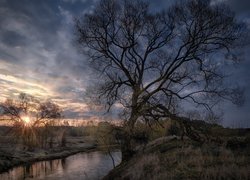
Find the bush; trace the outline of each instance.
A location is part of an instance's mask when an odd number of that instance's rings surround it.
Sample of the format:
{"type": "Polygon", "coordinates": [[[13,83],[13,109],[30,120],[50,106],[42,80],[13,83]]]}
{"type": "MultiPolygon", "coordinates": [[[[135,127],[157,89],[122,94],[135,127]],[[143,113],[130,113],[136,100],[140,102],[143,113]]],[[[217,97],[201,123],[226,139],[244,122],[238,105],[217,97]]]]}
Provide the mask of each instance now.
{"type": "Polygon", "coordinates": [[[248,135],[245,139],[244,141],[247,146],[249,147],[250,145],[250,136],[248,135]]]}
{"type": "Polygon", "coordinates": [[[85,135],[85,131],[84,127],[70,127],[70,128],[68,132],[69,135],[75,137],[81,136],[85,136],[86,134],[85,135]]]}
{"type": "Polygon", "coordinates": [[[177,135],[177,136],[181,135],[181,130],[180,129],[176,123],[172,123],[169,128],[167,134],[168,135],[177,135]]]}
{"type": "Polygon", "coordinates": [[[96,131],[94,135],[94,136],[96,140],[99,145],[107,145],[105,146],[111,145],[116,143],[115,138],[115,134],[113,125],[109,124],[111,123],[106,122],[102,122],[98,124],[96,131]]]}
{"type": "Polygon", "coordinates": [[[235,138],[232,138],[227,141],[226,147],[231,149],[234,150],[242,148],[246,148],[247,146],[246,141],[238,138],[237,137],[233,137],[235,138]]]}

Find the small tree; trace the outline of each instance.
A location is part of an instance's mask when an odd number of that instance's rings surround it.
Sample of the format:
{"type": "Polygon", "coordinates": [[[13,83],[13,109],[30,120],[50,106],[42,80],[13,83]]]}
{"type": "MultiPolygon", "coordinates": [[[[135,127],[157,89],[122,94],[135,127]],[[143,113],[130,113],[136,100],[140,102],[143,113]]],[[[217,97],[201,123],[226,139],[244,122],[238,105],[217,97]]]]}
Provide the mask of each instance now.
{"type": "Polygon", "coordinates": [[[25,145],[31,146],[36,145],[40,135],[40,144],[45,145],[49,134],[50,135],[52,134],[48,132],[48,126],[50,126],[53,120],[57,119],[61,117],[61,110],[58,105],[54,103],[49,101],[41,102],[33,97],[24,93],[20,93],[19,97],[16,99],[8,99],[4,102],[0,104],[0,107],[2,110],[1,116],[4,117],[3,119],[13,123],[13,132],[17,137],[21,137],[25,145]],[[39,131],[38,127],[43,127],[44,129],[39,131]]]}
{"type": "Polygon", "coordinates": [[[100,81],[97,81],[97,88],[96,92],[99,98],[108,105],[108,109],[115,104],[119,103],[123,106],[126,123],[124,127],[125,133],[122,149],[124,161],[132,156],[134,151],[131,139],[133,134],[135,124],[138,120],[142,120],[146,122],[157,121],[163,118],[176,118],[175,105],[183,102],[187,102],[191,105],[202,107],[209,111],[212,111],[213,106],[221,100],[225,99],[239,104],[240,94],[240,90],[236,88],[229,88],[223,83],[224,75],[222,70],[224,62],[228,62],[238,60],[233,51],[239,44],[236,43],[243,31],[243,26],[237,22],[233,14],[227,7],[222,4],[213,4],[208,0],[190,0],[175,4],[170,9],[159,12],[149,11],[149,4],[141,0],[102,0],[96,6],[93,13],[87,14],[81,19],[76,20],[77,40],[81,48],[90,58],[91,65],[96,71],[100,73],[100,81]]]}

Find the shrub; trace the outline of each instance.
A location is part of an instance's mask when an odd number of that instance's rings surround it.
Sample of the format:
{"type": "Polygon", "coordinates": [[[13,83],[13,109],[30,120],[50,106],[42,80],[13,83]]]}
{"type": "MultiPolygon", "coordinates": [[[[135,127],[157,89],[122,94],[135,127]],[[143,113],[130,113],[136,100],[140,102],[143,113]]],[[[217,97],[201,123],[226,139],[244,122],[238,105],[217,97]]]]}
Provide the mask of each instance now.
{"type": "Polygon", "coordinates": [[[177,135],[177,136],[181,135],[181,131],[176,122],[175,122],[171,124],[168,130],[167,135],[177,135]]]}
{"type": "Polygon", "coordinates": [[[242,148],[246,148],[247,146],[246,141],[238,138],[237,137],[233,137],[235,138],[232,138],[227,141],[226,147],[231,149],[234,150],[242,148]]]}

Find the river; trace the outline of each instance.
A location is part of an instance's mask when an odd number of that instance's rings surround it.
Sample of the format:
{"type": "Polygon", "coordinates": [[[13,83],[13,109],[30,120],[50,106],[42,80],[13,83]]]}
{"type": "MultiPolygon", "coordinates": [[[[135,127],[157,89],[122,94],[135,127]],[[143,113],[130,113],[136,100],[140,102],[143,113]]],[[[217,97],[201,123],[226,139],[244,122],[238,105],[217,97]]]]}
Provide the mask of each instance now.
{"type": "MultiPolygon", "coordinates": [[[[66,158],[53,160],[43,161],[33,163],[29,165],[15,167],[7,172],[0,175],[0,180],[21,180],[25,179],[54,180],[86,180],[91,180],[100,179],[106,175],[109,171],[113,169],[113,163],[111,157],[106,153],[99,151],[94,152],[88,152],[90,153],[85,152],[72,155],[66,158]]],[[[112,155],[117,166],[121,161],[121,151],[113,151],[112,155]]]]}

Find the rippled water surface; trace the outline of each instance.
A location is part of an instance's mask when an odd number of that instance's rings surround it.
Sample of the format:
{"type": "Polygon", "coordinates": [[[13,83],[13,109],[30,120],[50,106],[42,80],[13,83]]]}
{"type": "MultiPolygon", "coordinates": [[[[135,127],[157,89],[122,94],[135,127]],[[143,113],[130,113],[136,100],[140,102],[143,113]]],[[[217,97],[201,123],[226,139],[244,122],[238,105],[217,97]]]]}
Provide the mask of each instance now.
{"type": "MultiPolygon", "coordinates": [[[[37,162],[27,166],[21,166],[14,168],[8,172],[0,174],[0,179],[6,180],[17,179],[42,179],[51,180],[55,179],[60,180],[77,180],[88,179],[92,180],[96,179],[100,179],[106,175],[112,168],[113,170],[113,165],[111,157],[107,154],[103,152],[97,151],[98,152],[83,153],[79,153],[68,157],[63,159],[58,159],[54,160],[37,162]]],[[[111,153],[117,166],[121,160],[121,151],[115,151],[111,153]]]]}

